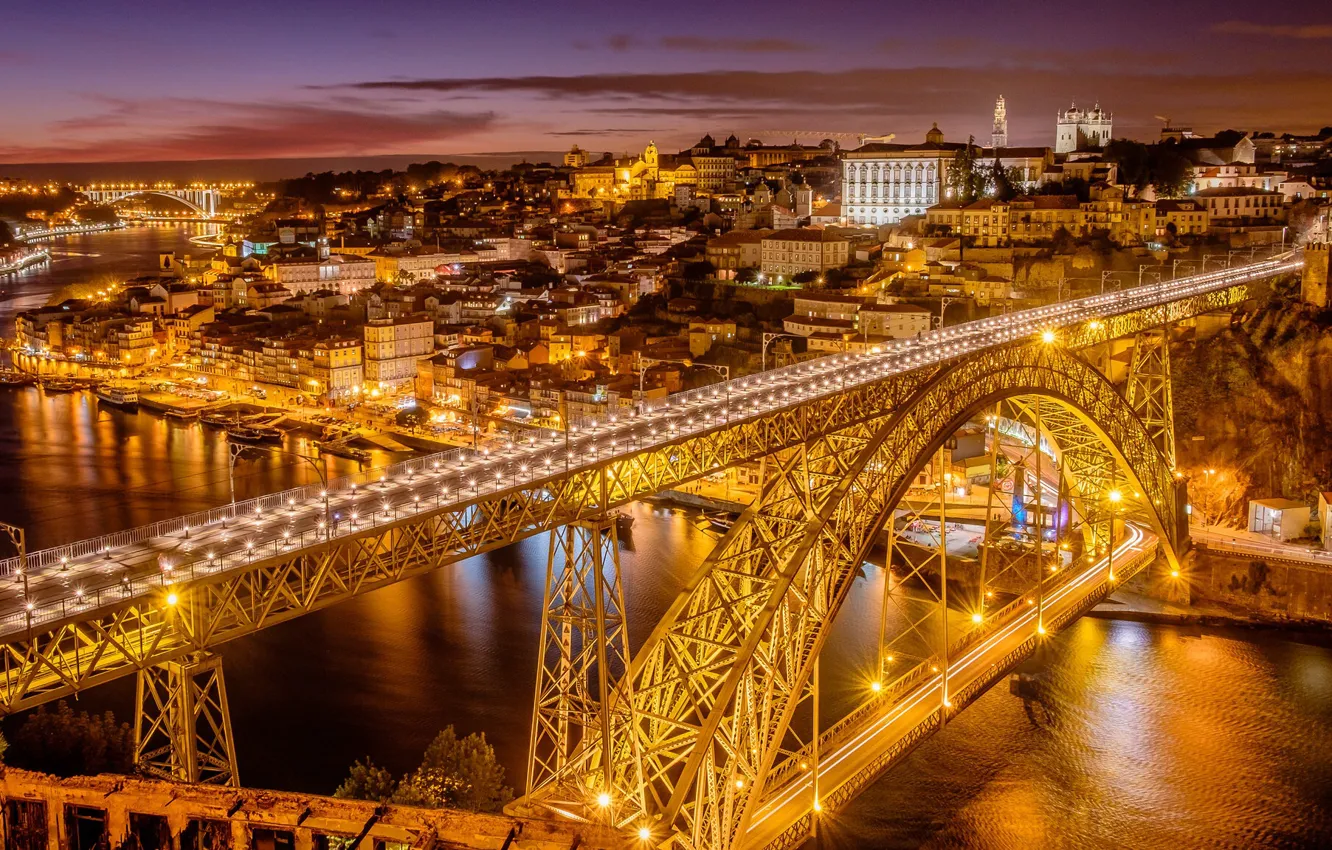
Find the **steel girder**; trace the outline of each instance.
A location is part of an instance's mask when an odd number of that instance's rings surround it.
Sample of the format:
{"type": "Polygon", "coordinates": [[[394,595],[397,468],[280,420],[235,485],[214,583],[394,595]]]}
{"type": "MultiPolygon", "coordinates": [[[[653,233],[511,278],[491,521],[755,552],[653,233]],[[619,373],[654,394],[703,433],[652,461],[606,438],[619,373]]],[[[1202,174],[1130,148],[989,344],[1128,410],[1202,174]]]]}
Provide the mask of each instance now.
{"type": "MultiPolygon", "coordinates": [[[[929,370],[919,370],[806,401],[797,407],[725,421],[711,420],[703,433],[682,433],[676,441],[598,464],[594,453],[611,447],[591,434],[572,439],[572,446],[593,460],[567,473],[556,463],[549,478],[533,486],[481,493],[469,504],[432,511],[428,488],[421,511],[323,546],[288,551],[275,545],[243,563],[209,564],[200,552],[193,552],[194,562],[179,564],[172,582],[180,604],[168,605],[166,581],[160,598],[127,598],[124,602],[72,607],[61,618],[42,622],[3,642],[3,679],[0,683],[0,715],[22,710],[199,651],[380,587],[571,522],[597,516],[608,508],[681,484],[720,468],[816,440],[893,410],[931,376],[929,370]]],[[[1070,349],[1089,346],[1242,302],[1247,288],[1239,286],[1113,317],[1063,332],[1062,341],[1070,349]]],[[[485,472],[505,471],[501,463],[491,463],[485,472]]]]}
{"type": "MultiPolygon", "coordinates": [[[[570,444],[584,465],[566,471],[561,463],[549,464],[550,476],[532,485],[503,488],[516,472],[514,463],[501,460],[473,465],[479,478],[499,480],[499,486],[476,489],[472,501],[442,508],[433,506],[437,475],[421,474],[419,510],[376,519],[376,526],[317,545],[287,546],[278,534],[245,554],[214,560],[182,541],[182,556],[157,597],[132,596],[121,603],[72,608],[59,619],[43,622],[3,643],[3,677],[0,681],[0,715],[28,708],[225,642],[376,589],[576,521],[600,517],[606,510],[678,485],[742,461],[763,457],[854,425],[895,406],[928,380],[930,372],[922,370],[839,391],[836,382],[826,382],[830,394],[783,410],[724,421],[718,413],[725,402],[720,396],[714,406],[684,410],[671,424],[658,426],[678,439],[598,462],[597,457],[613,447],[594,433],[578,435],[570,444]]],[[[367,486],[364,526],[376,509],[373,488],[367,486]]],[[[651,426],[644,424],[638,433],[646,445],[651,426]]]]}
{"type": "Polygon", "coordinates": [[[818,437],[778,456],[775,471],[756,504],[748,510],[692,579],[632,663],[634,716],[650,811],[684,848],[732,848],[746,829],[829,626],[874,537],[916,473],[957,427],[1001,398],[1036,394],[1072,412],[1112,453],[1151,508],[1152,524],[1163,540],[1173,541],[1177,525],[1172,472],[1120,394],[1085,362],[1054,345],[1026,345],[982,353],[941,372],[903,404],[880,408],[882,415],[818,437]]]}
{"type": "Polygon", "coordinates": [[[1169,327],[1141,332],[1135,336],[1132,359],[1125,392],[1128,403],[1145,425],[1168,463],[1174,468],[1176,457],[1169,345],[1169,327]]]}
{"type": "Polygon", "coordinates": [[[641,778],[634,769],[621,774],[622,785],[614,785],[613,763],[636,760],[636,753],[618,748],[633,745],[635,738],[627,734],[632,700],[627,692],[629,652],[615,518],[609,516],[597,521],[578,521],[551,532],[527,779],[528,794],[541,793],[549,800],[562,795],[568,798],[557,807],[584,806],[589,796],[597,798],[600,820],[621,827],[620,812],[640,813],[644,808],[641,778]],[[596,751],[598,758],[588,759],[588,750],[596,751]]]}
{"type": "Polygon", "coordinates": [[[139,671],[136,691],[135,764],[145,774],[168,780],[239,786],[239,781],[221,656],[202,655],[181,662],[171,661],[139,671]]]}

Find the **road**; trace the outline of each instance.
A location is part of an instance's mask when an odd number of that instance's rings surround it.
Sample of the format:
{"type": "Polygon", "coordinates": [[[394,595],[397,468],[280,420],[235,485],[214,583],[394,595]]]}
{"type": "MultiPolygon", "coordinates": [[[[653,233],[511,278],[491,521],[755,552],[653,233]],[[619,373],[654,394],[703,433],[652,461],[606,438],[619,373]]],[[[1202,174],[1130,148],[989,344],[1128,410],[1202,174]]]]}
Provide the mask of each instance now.
{"type": "Polygon", "coordinates": [[[892,341],[863,354],[840,354],[692,390],[647,406],[630,416],[571,423],[570,433],[534,431],[499,449],[457,449],[329,483],[328,490],[302,488],[148,526],[29,554],[22,574],[16,557],[0,562],[0,577],[10,577],[0,595],[0,636],[22,633],[30,627],[122,603],[128,597],[156,595],[174,605],[171,586],[192,576],[245,568],[257,558],[295,552],[415,515],[465,505],[468,501],[518,487],[558,480],[570,471],[589,468],[691,435],[729,428],[730,424],[917,370],[965,358],[982,351],[1037,339],[1055,343],[1062,329],[1299,269],[1301,261],[1286,254],[1281,258],[975,321],[930,332],[916,339],[892,341]]]}
{"type": "MultiPolygon", "coordinates": [[[[879,757],[907,739],[920,726],[935,722],[944,700],[945,676],[943,672],[927,679],[895,700],[882,699],[883,705],[876,713],[846,728],[836,727],[835,738],[818,760],[819,794],[825,800],[840,786],[855,779],[879,757]]],[[[993,667],[1037,633],[1040,617],[1035,606],[1021,607],[985,637],[965,649],[947,668],[947,693],[961,693],[970,685],[994,674],[993,667]]],[[[765,848],[810,812],[814,802],[813,771],[805,771],[762,803],[751,823],[742,846],[749,848],[765,848]]],[[[1106,582],[1113,564],[1107,557],[1051,590],[1044,599],[1043,621],[1054,622],[1060,615],[1082,608],[1088,593],[1106,582]]],[[[1155,537],[1130,524],[1125,539],[1116,546],[1113,563],[1123,565],[1150,554],[1158,544],[1155,537]]],[[[834,732],[825,732],[825,741],[834,732]]]]}
{"type": "Polygon", "coordinates": [[[1211,529],[1197,525],[1190,525],[1190,536],[1195,541],[1203,544],[1210,550],[1221,553],[1231,553],[1241,555],[1256,555],[1332,568],[1332,551],[1282,542],[1270,537],[1252,532],[1229,529],[1211,529]]]}

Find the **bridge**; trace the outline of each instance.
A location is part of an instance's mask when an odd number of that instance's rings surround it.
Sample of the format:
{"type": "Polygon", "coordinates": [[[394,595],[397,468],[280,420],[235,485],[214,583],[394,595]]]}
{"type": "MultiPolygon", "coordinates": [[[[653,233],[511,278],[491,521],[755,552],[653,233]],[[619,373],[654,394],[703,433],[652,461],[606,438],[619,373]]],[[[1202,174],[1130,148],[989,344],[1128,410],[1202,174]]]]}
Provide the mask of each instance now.
{"type": "Polygon", "coordinates": [[[130,197],[153,195],[172,198],[181,202],[193,212],[203,217],[214,217],[218,211],[220,198],[237,187],[229,185],[194,183],[179,185],[171,183],[160,182],[152,184],[129,183],[95,184],[78,187],[77,191],[94,203],[108,205],[130,197]]]}
{"type": "Polygon", "coordinates": [[[0,599],[0,642],[5,650],[0,712],[15,712],[124,676],[137,676],[136,748],[143,773],[195,782],[239,784],[218,644],[532,535],[551,533],[526,793],[511,810],[620,832],[650,847],[732,848],[797,846],[829,815],[977,697],[1038,645],[1160,556],[1174,572],[1189,543],[1185,486],[1175,470],[1168,333],[1171,324],[1243,303],[1251,283],[1302,269],[1301,257],[1287,252],[1270,259],[958,325],[854,355],[838,355],[699,388],[609,419],[574,421],[566,432],[532,431],[505,445],[430,455],[378,470],[0,561],[11,590],[0,599]],[[629,502],[751,460],[761,463],[761,494],[704,562],[637,653],[628,648],[614,510],[629,502]],[[858,708],[830,725],[820,715],[819,651],[870,549],[882,537],[889,551],[877,652],[858,708]],[[984,433],[991,475],[977,560],[951,556],[949,441],[964,426],[984,433]],[[1118,339],[1133,339],[1133,362],[1122,391],[1091,365],[1097,352],[1118,339]]]}

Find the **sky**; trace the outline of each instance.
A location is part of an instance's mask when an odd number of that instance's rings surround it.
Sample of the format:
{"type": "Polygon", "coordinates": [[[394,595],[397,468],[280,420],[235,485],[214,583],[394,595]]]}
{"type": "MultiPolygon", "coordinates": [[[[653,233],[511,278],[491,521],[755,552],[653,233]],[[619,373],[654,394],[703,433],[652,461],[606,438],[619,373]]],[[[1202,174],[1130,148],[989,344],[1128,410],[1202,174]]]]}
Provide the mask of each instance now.
{"type": "Polygon", "coordinates": [[[1332,5],[1304,0],[1267,5],[1244,0],[1120,0],[1116,2],[824,0],[679,3],[573,0],[340,0],[256,2],[0,0],[0,163],[98,162],[553,151],[576,145],[595,152],[640,150],[651,139],[666,151],[688,147],[704,134],[814,143],[829,133],[888,135],[914,142],[936,121],[950,140],[988,139],[995,96],[1007,100],[1010,144],[1053,145],[1055,112],[1073,102],[1113,111],[1115,135],[1153,139],[1163,116],[1203,133],[1227,128],[1307,132],[1332,124],[1332,5]]]}

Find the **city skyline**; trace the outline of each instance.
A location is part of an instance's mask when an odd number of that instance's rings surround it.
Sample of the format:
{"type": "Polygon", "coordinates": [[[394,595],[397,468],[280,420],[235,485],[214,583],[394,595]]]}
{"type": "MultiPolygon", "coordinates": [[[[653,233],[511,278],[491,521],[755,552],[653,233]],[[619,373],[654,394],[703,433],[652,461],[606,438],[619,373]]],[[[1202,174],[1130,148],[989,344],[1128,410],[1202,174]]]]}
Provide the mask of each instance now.
{"type": "Polygon", "coordinates": [[[917,139],[936,121],[950,139],[988,139],[995,96],[1007,97],[1011,144],[1052,144],[1055,112],[1073,102],[1114,111],[1116,136],[1151,138],[1164,116],[1206,132],[1224,128],[1308,132],[1332,122],[1332,73],[1319,66],[1332,38],[1332,23],[1300,3],[1260,18],[1240,3],[1151,5],[1135,0],[1112,16],[1024,0],[997,12],[975,3],[954,4],[947,34],[936,36],[938,12],[925,7],[885,10],[859,1],[818,13],[787,2],[767,4],[761,17],[738,3],[681,12],[580,2],[545,8],[505,2],[454,11],[410,2],[379,18],[353,3],[291,4],[276,11],[245,2],[231,5],[219,39],[214,21],[173,5],[148,2],[135,14],[89,5],[74,16],[35,6],[6,13],[23,38],[0,52],[0,73],[17,82],[0,93],[0,110],[13,117],[0,128],[0,162],[7,164],[399,155],[561,150],[575,143],[594,152],[634,150],[650,137],[665,149],[685,148],[704,132],[789,141],[791,133],[895,133],[901,139],[917,139]]]}

